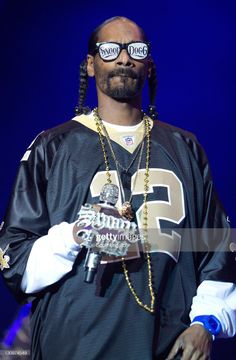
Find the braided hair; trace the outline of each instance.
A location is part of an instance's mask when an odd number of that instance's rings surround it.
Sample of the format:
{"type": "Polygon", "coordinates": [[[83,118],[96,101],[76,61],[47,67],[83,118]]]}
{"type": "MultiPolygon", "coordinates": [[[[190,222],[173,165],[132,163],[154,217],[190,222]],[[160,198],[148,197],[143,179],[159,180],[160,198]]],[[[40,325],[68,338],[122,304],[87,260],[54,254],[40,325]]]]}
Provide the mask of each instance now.
{"type": "Polygon", "coordinates": [[[78,104],[75,108],[75,113],[76,115],[87,114],[90,112],[90,108],[85,106],[84,105],[86,97],[88,86],[88,82],[87,65],[87,61],[86,59],[82,61],[80,65],[80,74],[79,78],[80,80],[79,93],[78,100],[78,104]]]}
{"type": "Polygon", "coordinates": [[[149,92],[150,104],[148,108],[149,115],[153,120],[157,119],[158,115],[157,111],[156,110],[155,100],[156,100],[157,87],[158,83],[157,78],[156,66],[152,58],[151,59],[151,64],[152,62],[151,69],[151,74],[148,80],[149,92]]]}
{"type": "MultiPolygon", "coordinates": [[[[87,114],[91,111],[90,108],[84,105],[85,104],[86,96],[88,88],[87,60],[86,59],[81,62],[80,66],[79,85],[79,90],[78,103],[76,107],[75,106],[75,111],[76,115],[87,114]]],[[[148,80],[149,90],[150,104],[148,108],[149,116],[153,119],[157,119],[157,113],[155,103],[156,94],[157,90],[157,80],[156,67],[154,62],[152,58],[150,59],[152,66],[151,74],[148,80]]],[[[95,46],[98,41],[99,35],[100,30],[107,24],[112,22],[116,20],[128,19],[120,16],[116,16],[106,20],[93,31],[89,39],[88,46],[88,54],[94,55],[95,46]]],[[[142,28],[137,25],[143,37],[144,41],[149,41],[145,33],[142,28]]]]}

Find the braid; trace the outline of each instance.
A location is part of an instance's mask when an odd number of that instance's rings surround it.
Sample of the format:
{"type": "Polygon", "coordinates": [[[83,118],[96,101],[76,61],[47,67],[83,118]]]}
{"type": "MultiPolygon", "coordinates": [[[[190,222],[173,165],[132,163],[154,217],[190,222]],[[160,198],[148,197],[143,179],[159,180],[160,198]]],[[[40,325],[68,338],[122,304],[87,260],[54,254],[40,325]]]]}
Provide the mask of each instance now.
{"type": "Polygon", "coordinates": [[[85,106],[84,105],[85,100],[88,86],[88,82],[87,65],[87,60],[83,60],[80,65],[80,77],[79,75],[80,80],[79,95],[78,100],[78,104],[75,108],[75,114],[78,115],[83,114],[87,114],[90,112],[90,108],[85,106]]]}
{"type": "Polygon", "coordinates": [[[149,111],[149,115],[153,120],[157,119],[158,115],[157,110],[156,112],[156,107],[155,103],[157,88],[158,81],[157,80],[156,66],[153,60],[154,59],[151,59],[152,65],[151,75],[149,79],[148,78],[149,86],[149,94],[150,100],[149,111]]]}

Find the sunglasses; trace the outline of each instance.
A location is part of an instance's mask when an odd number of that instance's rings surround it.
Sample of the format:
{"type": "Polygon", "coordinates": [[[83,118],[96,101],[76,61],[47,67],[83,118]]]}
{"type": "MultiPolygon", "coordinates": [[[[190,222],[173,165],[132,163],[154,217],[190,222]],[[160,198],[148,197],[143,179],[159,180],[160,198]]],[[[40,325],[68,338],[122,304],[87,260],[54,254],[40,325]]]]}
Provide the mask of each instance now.
{"type": "Polygon", "coordinates": [[[147,58],[147,57],[150,53],[150,43],[141,41],[134,41],[127,43],[123,44],[115,42],[104,42],[96,43],[95,53],[98,52],[100,56],[100,58],[104,61],[112,61],[118,58],[122,50],[125,49],[131,58],[135,60],[143,60],[147,58]]]}

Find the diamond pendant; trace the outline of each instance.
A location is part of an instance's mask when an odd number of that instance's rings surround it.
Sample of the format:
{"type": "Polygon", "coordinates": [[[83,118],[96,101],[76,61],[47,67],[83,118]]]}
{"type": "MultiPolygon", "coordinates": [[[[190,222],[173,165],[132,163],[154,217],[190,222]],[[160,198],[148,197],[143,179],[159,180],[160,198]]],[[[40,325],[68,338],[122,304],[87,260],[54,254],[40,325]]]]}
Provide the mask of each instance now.
{"type": "Polygon", "coordinates": [[[125,201],[119,211],[120,215],[121,215],[127,219],[128,220],[132,220],[134,216],[133,210],[131,205],[130,202],[126,201],[126,203],[125,201]]]}

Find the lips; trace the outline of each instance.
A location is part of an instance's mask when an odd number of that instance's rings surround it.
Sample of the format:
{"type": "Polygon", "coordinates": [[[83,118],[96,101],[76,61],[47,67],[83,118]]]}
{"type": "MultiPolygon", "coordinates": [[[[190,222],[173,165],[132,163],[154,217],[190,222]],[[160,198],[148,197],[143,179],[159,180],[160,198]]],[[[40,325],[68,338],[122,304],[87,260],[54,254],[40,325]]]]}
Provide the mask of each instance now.
{"type": "Polygon", "coordinates": [[[110,78],[119,76],[120,77],[124,77],[136,79],[137,77],[136,73],[135,73],[130,69],[116,69],[112,71],[111,71],[108,76],[110,78]]]}
{"type": "Polygon", "coordinates": [[[120,75],[116,75],[114,76],[127,77],[131,77],[126,74],[118,74],[120,75]]]}

